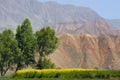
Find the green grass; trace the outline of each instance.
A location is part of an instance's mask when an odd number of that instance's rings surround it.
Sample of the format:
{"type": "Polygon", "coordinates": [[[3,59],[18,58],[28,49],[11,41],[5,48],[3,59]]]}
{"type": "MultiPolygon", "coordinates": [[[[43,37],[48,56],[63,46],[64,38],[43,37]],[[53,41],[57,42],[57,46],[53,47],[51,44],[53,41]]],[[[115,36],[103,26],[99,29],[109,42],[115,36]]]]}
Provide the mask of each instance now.
{"type": "MultiPolygon", "coordinates": [[[[58,78],[46,78],[34,79],[35,78],[31,79],[27,79],[23,78],[24,79],[21,78],[17,79],[4,77],[0,77],[0,80],[107,80],[105,79],[86,79],[88,78],[84,79],[70,79],[58,78]]],[[[112,79],[115,80],[120,80],[118,79],[112,79]]]]}

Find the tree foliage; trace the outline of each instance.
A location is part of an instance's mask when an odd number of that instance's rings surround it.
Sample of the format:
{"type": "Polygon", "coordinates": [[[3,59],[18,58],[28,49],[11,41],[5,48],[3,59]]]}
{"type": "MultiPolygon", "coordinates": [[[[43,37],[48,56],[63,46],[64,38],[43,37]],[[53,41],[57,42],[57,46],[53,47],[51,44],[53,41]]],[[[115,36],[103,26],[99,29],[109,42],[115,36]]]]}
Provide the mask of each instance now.
{"type": "Polygon", "coordinates": [[[40,55],[40,56],[44,56],[48,55],[53,52],[56,48],[57,47],[58,39],[55,34],[55,31],[49,27],[45,27],[47,28],[44,28],[36,32],[37,41],[38,51],[40,55]]]}
{"type": "Polygon", "coordinates": [[[50,69],[50,65],[52,69],[53,65],[52,67],[53,63],[49,61],[51,60],[48,59],[48,60],[44,57],[50,54],[56,49],[58,41],[58,39],[55,34],[55,31],[49,27],[46,27],[42,29],[38,31],[37,31],[35,35],[36,35],[37,41],[38,51],[40,55],[39,61],[38,62],[37,67],[42,68],[47,68],[48,64],[50,69]]]}
{"type": "Polygon", "coordinates": [[[35,62],[34,58],[34,54],[36,42],[35,37],[33,33],[31,24],[29,20],[30,19],[25,19],[23,23],[21,24],[23,25],[19,25],[16,32],[17,32],[16,35],[16,39],[18,42],[18,46],[21,50],[22,54],[22,58],[20,60],[19,58],[18,66],[17,64],[18,68],[19,69],[25,66],[26,65],[27,66],[35,62]]]}
{"type": "Polygon", "coordinates": [[[47,27],[43,28],[35,33],[35,36],[33,33],[31,24],[29,20],[30,19],[25,19],[22,24],[17,27],[16,31],[16,35],[10,30],[5,30],[1,33],[0,34],[0,70],[1,76],[4,76],[8,70],[14,68],[16,71],[26,67],[30,65],[34,65],[32,64],[35,63],[35,59],[34,55],[35,51],[38,51],[40,56],[39,60],[37,64],[37,67],[41,69],[42,68],[54,68],[55,66],[50,60],[45,57],[47,56],[53,52],[56,48],[57,47],[58,39],[55,34],[55,31],[49,27],[47,27]]]}
{"type": "Polygon", "coordinates": [[[7,71],[13,67],[13,63],[14,65],[16,60],[20,54],[20,48],[19,50],[17,42],[14,38],[14,33],[10,30],[6,30],[4,31],[2,32],[4,33],[0,33],[0,70],[1,76],[4,76],[5,75],[7,71]]]}

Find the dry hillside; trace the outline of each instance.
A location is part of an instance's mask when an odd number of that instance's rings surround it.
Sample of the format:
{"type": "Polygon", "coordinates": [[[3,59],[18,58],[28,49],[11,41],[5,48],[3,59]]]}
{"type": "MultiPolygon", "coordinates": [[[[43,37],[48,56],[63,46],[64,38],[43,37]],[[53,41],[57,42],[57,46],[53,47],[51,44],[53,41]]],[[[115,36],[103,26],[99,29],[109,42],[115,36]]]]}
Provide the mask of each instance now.
{"type": "Polygon", "coordinates": [[[103,35],[99,36],[86,34],[73,34],[75,35],[67,34],[63,34],[59,36],[59,46],[55,52],[51,55],[50,56],[50,57],[52,60],[57,66],[58,67],[64,68],[69,67],[78,67],[91,68],[95,68],[95,67],[99,68],[112,69],[120,69],[120,51],[120,37],[116,36],[111,36],[103,35]]]}

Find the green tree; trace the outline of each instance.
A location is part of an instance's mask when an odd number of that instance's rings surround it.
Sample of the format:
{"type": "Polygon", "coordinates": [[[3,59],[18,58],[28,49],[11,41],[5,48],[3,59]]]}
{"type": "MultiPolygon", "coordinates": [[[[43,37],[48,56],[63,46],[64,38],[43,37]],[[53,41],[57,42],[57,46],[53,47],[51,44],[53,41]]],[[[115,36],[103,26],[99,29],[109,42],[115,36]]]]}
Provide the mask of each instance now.
{"type": "Polygon", "coordinates": [[[34,57],[34,53],[36,45],[36,40],[32,30],[32,27],[30,22],[29,19],[25,19],[23,23],[21,24],[23,25],[19,25],[17,28],[16,39],[18,42],[18,46],[21,50],[22,54],[22,58],[20,59],[19,59],[16,71],[22,68],[22,67],[30,65],[35,62],[34,57]]]}
{"type": "Polygon", "coordinates": [[[17,42],[14,37],[14,33],[10,30],[6,30],[1,33],[0,34],[0,70],[1,76],[4,76],[8,70],[12,68],[13,66],[14,64],[15,66],[15,61],[17,56],[20,55],[20,48],[19,50],[17,42]]]}
{"type": "Polygon", "coordinates": [[[38,31],[37,31],[35,35],[36,35],[37,41],[38,50],[40,57],[38,63],[38,67],[40,68],[44,68],[42,67],[41,67],[43,63],[41,62],[45,60],[48,61],[50,60],[46,60],[45,57],[46,56],[52,53],[56,48],[57,47],[58,39],[55,34],[55,31],[49,27],[47,27],[42,29],[38,31]]]}

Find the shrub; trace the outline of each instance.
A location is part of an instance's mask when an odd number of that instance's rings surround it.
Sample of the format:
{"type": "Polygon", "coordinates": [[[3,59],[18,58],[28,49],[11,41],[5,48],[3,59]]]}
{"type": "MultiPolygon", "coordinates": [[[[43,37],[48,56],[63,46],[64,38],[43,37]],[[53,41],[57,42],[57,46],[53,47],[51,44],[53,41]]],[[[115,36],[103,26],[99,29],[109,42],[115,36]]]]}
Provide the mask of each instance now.
{"type": "Polygon", "coordinates": [[[44,59],[39,61],[37,65],[37,68],[40,69],[46,69],[55,68],[55,64],[50,61],[52,60],[45,58],[44,59]]]}

